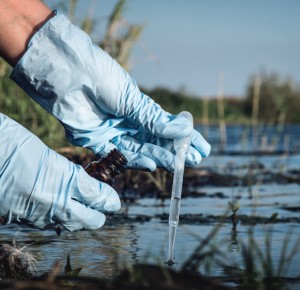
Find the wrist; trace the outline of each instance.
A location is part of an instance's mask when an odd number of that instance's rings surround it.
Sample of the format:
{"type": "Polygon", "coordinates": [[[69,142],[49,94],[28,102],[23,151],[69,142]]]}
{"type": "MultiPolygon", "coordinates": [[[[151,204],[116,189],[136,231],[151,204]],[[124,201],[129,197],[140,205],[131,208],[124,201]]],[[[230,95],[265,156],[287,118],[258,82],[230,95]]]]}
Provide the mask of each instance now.
{"type": "Polygon", "coordinates": [[[23,1],[15,0],[9,0],[5,1],[0,1],[0,40],[1,44],[0,51],[1,55],[13,68],[25,52],[28,44],[31,38],[54,14],[45,4],[38,0],[23,1]]]}

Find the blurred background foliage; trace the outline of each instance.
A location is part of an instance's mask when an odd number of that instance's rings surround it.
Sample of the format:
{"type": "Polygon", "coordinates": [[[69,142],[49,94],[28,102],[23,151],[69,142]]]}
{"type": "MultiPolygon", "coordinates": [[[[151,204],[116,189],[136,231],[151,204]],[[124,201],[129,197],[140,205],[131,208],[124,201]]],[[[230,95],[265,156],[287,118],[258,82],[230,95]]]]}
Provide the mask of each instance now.
{"type": "MultiPolygon", "coordinates": [[[[4,113],[18,122],[35,134],[49,146],[54,149],[70,145],[64,136],[65,136],[64,130],[60,123],[32,100],[13,82],[9,78],[12,69],[4,60],[0,58],[0,112],[4,113]]],[[[106,51],[126,69],[129,70],[131,66],[130,57],[133,46],[138,39],[143,29],[143,25],[133,25],[123,18],[123,12],[126,0],[118,1],[106,23],[106,32],[103,40],[92,40],[106,51]]],[[[83,29],[86,33],[90,34],[94,33],[95,23],[91,14],[87,14],[82,21],[76,21],[75,14],[77,7],[77,0],[71,0],[69,1],[57,1],[54,6],[60,9],[67,14],[72,21],[83,29]]]]}
{"type": "MultiPolygon", "coordinates": [[[[292,79],[285,79],[275,72],[270,74],[262,72],[249,78],[249,83],[245,91],[245,95],[237,98],[220,96],[212,98],[191,95],[183,88],[174,91],[164,87],[158,87],[150,89],[140,88],[143,92],[150,96],[166,110],[174,114],[186,110],[192,113],[196,121],[208,124],[217,124],[221,118],[225,123],[253,124],[253,118],[257,119],[255,123],[271,124],[300,123],[300,86],[294,83],[292,79]],[[220,102],[222,102],[222,116],[220,116],[220,102]]],[[[0,58],[0,111],[14,119],[39,137],[49,146],[53,149],[70,145],[64,137],[64,130],[59,122],[40,107],[9,79],[11,68],[0,58]]],[[[119,0],[107,20],[104,38],[100,40],[93,40],[121,64],[126,70],[130,70],[131,66],[130,58],[132,49],[143,31],[143,26],[130,24],[123,16],[123,11],[126,0],[119,0]]],[[[78,23],[74,17],[77,5],[75,0],[59,1],[55,4],[70,16],[71,20],[89,34],[93,34],[96,23],[91,15],[87,15],[78,23]]]]}

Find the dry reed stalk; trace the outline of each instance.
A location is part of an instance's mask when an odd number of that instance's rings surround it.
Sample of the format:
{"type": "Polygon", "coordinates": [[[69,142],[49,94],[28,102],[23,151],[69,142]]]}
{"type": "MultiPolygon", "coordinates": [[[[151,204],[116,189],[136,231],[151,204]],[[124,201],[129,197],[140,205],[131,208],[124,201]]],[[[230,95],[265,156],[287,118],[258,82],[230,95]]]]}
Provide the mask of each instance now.
{"type": "Polygon", "coordinates": [[[258,120],[259,106],[260,94],[261,80],[259,76],[256,76],[254,80],[254,90],[253,94],[252,113],[252,144],[254,152],[257,148],[258,138],[258,120]]]}
{"type": "Polygon", "coordinates": [[[219,81],[217,98],[217,102],[219,121],[220,132],[221,144],[221,151],[224,151],[227,143],[227,135],[225,118],[224,107],[224,99],[223,90],[224,76],[223,72],[221,72],[219,77],[219,81]]]}
{"type": "Polygon", "coordinates": [[[209,133],[209,98],[206,96],[204,96],[203,100],[203,104],[202,121],[204,128],[204,133],[203,131],[204,138],[206,138],[207,140],[209,133]]]}

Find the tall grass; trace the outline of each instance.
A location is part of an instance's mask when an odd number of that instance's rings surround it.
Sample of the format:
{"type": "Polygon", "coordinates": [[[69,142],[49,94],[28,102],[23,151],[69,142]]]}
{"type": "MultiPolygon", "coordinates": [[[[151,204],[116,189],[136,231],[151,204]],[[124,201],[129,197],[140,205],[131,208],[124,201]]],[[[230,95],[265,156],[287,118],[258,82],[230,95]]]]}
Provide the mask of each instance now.
{"type": "Polygon", "coordinates": [[[225,118],[224,107],[224,101],[223,89],[224,77],[223,72],[221,72],[219,78],[218,92],[217,97],[218,115],[219,119],[220,135],[220,151],[224,152],[226,148],[227,140],[227,135],[225,118]]]}
{"type": "Polygon", "coordinates": [[[257,149],[258,137],[258,124],[259,120],[258,119],[259,107],[260,89],[261,81],[259,77],[257,77],[255,78],[254,87],[253,97],[252,114],[252,146],[254,151],[258,150],[257,149]]]}

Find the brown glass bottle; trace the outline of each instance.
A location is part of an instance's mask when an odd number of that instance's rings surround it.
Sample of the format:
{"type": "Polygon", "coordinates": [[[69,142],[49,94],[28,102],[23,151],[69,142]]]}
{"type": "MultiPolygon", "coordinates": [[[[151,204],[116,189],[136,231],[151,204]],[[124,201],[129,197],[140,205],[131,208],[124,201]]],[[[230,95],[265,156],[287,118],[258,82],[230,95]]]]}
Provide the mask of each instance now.
{"type": "Polygon", "coordinates": [[[112,185],[114,181],[114,178],[123,171],[124,171],[125,167],[127,164],[127,160],[123,154],[116,149],[111,150],[106,156],[102,158],[98,161],[94,161],[90,163],[85,167],[85,171],[91,176],[95,178],[100,181],[104,182],[110,185],[112,185]]]}

